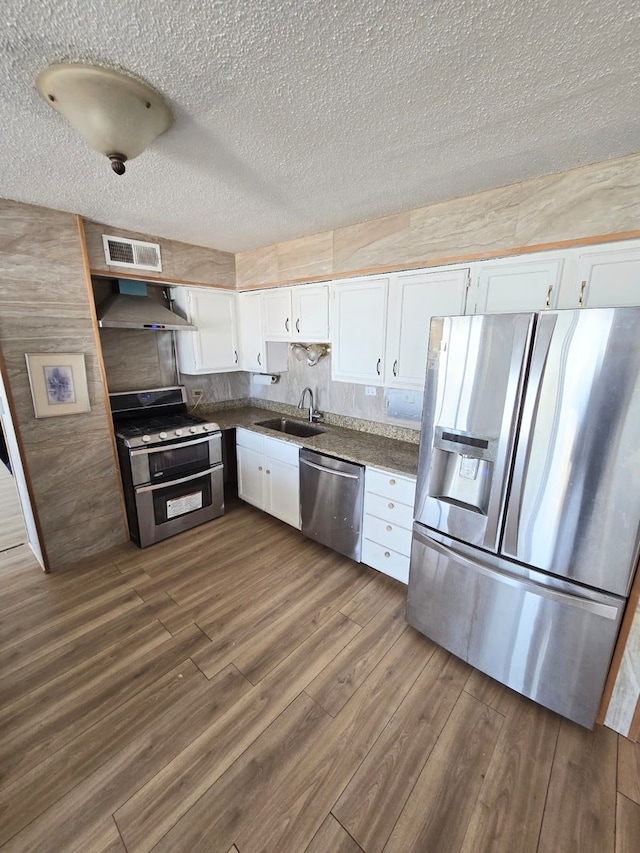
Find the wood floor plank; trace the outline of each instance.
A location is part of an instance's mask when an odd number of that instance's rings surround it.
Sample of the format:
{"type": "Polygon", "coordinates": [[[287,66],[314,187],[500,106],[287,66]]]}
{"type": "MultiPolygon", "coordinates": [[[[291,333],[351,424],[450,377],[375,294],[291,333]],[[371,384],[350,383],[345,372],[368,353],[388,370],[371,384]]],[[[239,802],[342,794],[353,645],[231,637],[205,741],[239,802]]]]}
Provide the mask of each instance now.
{"type": "Polygon", "coordinates": [[[434,746],[463,690],[470,669],[467,664],[423,638],[426,666],[334,806],[332,812],[358,843],[368,853],[375,853],[382,850],[434,746]]]}
{"type": "Polygon", "coordinates": [[[357,623],[364,627],[377,615],[386,604],[392,601],[402,601],[406,603],[406,586],[395,580],[377,572],[367,584],[341,608],[341,612],[357,623]]]}
{"type": "Polygon", "coordinates": [[[283,785],[297,762],[302,759],[310,742],[324,735],[331,721],[329,715],[309,697],[302,692],[181,818],[153,849],[153,853],[224,853],[240,831],[259,807],[267,802],[273,790],[283,785]]]}
{"type": "Polygon", "coordinates": [[[191,695],[207,680],[191,660],[186,660],[90,728],[67,743],[52,755],[4,788],[1,797],[4,807],[0,807],[0,844],[9,839],[122,749],[143,735],[156,718],[172,707],[189,702],[191,695]]]}
{"type": "Polygon", "coordinates": [[[231,765],[242,753],[351,639],[360,628],[340,613],[330,619],[265,679],[237,703],[235,707],[206,730],[120,809],[114,814],[129,853],[150,850],[198,799],[231,765]]]}
{"type": "Polygon", "coordinates": [[[237,836],[236,843],[242,853],[260,853],[279,850],[305,850],[334,804],[387,724],[389,719],[420,674],[426,663],[422,638],[414,632],[405,631],[333,721],[325,736],[314,744],[290,775],[286,783],[274,792],[268,804],[256,812],[252,820],[237,836]]]}
{"type": "Polygon", "coordinates": [[[509,688],[492,678],[476,669],[473,669],[465,686],[465,691],[476,698],[503,715],[507,714],[512,706],[513,698],[517,694],[509,688]]]}
{"type": "Polygon", "coordinates": [[[472,815],[462,847],[462,853],[512,853],[515,849],[520,853],[536,853],[539,835],[560,725],[560,716],[539,707],[526,698],[512,694],[511,703],[472,815]]]}
{"type": "Polygon", "coordinates": [[[384,849],[385,853],[405,853],[410,850],[452,853],[459,851],[483,778],[491,758],[504,718],[480,701],[463,692],[443,730],[437,744],[426,763],[384,849]]]}
{"type": "Polygon", "coordinates": [[[126,849],[117,829],[113,818],[109,817],[98,826],[95,831],[83,841],[80,847],[74,846],[72,853],[87,853],[88,850],[92,853],[127,853],[126,849]]]}
{"type": "Polygon", "coordinates": [[[0,460],[0,518],[3,522],[0,526],[0,552],[12,548],[27,542],[28,538],[16,485],[13,476],[0,460]]]}
{"type": "Polygon", "coordinates": [[[362,849],[347,832],[344,828],[335,818],[332,814],[329,814],[309,845],[306,849],[305,853],[339,853],[362,853],[362,849]]]}
{"type": "Polygon", "coordinates": [[[616,824],[615,853],[637,853],[640,848],[640,805],[624,796],[618,792],[616,808],[616,824]]]}
{"type": "Polygon", "coordinates": [[[306,692],[334,718],[407,627],[404,617],[405,604],[393,600],[378,613],[379,618],[362,629],[354,639],[306,688],[306,692]]]}
{"type": "Polygon", "coordinates": [[[559,850],[574,853],[613,853],[615,832],[617,736],[613,731],[602,727],[589,731],[563,719],[561,723],[537,853],[555,853],[559,850]]]}
{"type": "Polygon", "coordinates": [[[250,687],[232,666],[212,680],[200,683],[188,696],[188,703],[180,708],[172,707],[152,720],[142,734],[122,749],[15,836],[3,847],[3,853],[19,853],[35,850],[45,853],[59,853],[75,846],[90,853],[88,842],[108,817],[150,779],[157,775],[164,766],[183,750],[214,720],[228,711],[250,687]]]}
{"type": "Polygon", "coordinates": [[[225,624],[208,622],[198,622],[213,642],[194,659],[208,676],[231,661],[255,684],[290,653],[292,649],[319,627],[323,622],[339,609],[339,602],[357,590],[363,581],[361,571],[351,571],[353,563],[343,571],[343,562],[337,564],[332,554],[323,554],[311,572],[272,594],[253,598],[225,624]]]}
{"type": "Polygon", "coordinates": [[[617,786],[618,791],[635,803],[640,804],[640,743],[633,742],[620,735],[618,739],[618,763],[617,786]]]}
{"type": "MultiPolygon", "coordinates": [[[[25,694],[40,687],[52,679],[74,668],[115,644],[123,641],[128,637],[152,622],[154,618],[142,601],[134,595],[113,610],[113,618],[107,618],[99,625],[79,634],[71,640],[56,645],[52,648],[45,646],[40,655],[29,655],[28,663],[17,659],[22,665],[17,668],[10,667],[0,682],[0,706],[5,706],[25,694]]],[[[12,663],[16,662],[17,655],[13,655],[12,663]]]]}
{"type": "Polygon", "coordinates": [[[127,644],[109,649],[19,700],[0,712],[0,725],[5,730],[0,752],[0,779],[3,783],[10,771],[17,775],[23,773],[50,755],[68,740],[70,733],[77,735],[105,716],[132,695],[131,684],[136,684],[135,692],[139,692],[171,669],[208,641],[196,626],[189,627],[175,637],[171,637],[158,623],[152,623],[130,637],[127,644]],[[135,647],[134,638],[142,640],[134,653],[130,647],[135,647]],[[38,712],[31,711],[25,719],[25,709],[38,707],[38,712]]]}
{"type": "Polygon", "coordinates": [[[251,683],[257,684],[295,649],[301,643],[329,619],[338,612],[342,603],[350,598],[366,581],[367,570],[353,563],[346,568],[340,579],[320,581],[314,590],[305,596],[301,596],[287,612],[277,619],[270,622],[254,641],[235,650],[232,661],[251,683]]]}

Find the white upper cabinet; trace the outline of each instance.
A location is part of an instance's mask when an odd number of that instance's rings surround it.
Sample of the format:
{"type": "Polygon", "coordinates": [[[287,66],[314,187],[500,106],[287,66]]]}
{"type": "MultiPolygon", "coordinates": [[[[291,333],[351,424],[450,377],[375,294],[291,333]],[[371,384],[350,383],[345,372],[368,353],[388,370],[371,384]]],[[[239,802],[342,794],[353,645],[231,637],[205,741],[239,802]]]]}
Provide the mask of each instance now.
{"type": "Polygon", "coordinates": [[[319,285],[302,285],[291,288],[292,304],[292,326],[293,340],[299,340],[305,342],[329,342],[329,285],[324,283],[319,285]]]}
{"type": "Polygon", "coordinates": [[[174,303],[182,315],[197,327],[197,331],[177,331],[176,342],[179,368],[182,373],[192,375],[234,371],[239,369],[239,354],[238,350],[236,309],[237,305],[237,294],[229,291],[206,288],[196,288],[176,287],[171,289],[174,303]]]}
{"type": "Polygon", "coordinates": [[[330,319],[332,354],[332,378],[335,380],[382,386],[384,381],[387,293],[390,277],[373,276],[333,283],[331,289],[331,314],[330,319]]]}
{"type": "Polygon", "coordinates": [[[264,334],[266,340],[273,340],[288,341],[292,339],[292,297],[291,288],[276,288],[268,290],[261,291],[262,311],[264,334]]]}
{"type": "Polygon", "coordinates": [[[571,302],[567,307],[596,307],[640,305],[640,241],[630,241],[626,243],[617,243],[607,247],[600,246],[595,250],[579,250],[577,264],[577,275],[570,292],[571,302]]]}
{"type": "Polygon", "coordinates": [[[240,340],[240,369],[245,371],[275,373],[287,371],[287,355],[288,345],[283,342],[266,342],[263,332],[261,291],[238,293],[240,340]]]}
{"type": "Polygon", "coordinates": [[[329,340],[329,284],[320,285],[302,285],[261,291],[262,295],[263,327],[266,340],[312,342],[329,340]]]}
{"type": "Polygon", "coordinates": [[[420,388],[424,387],[430,321],[433,316],[444,316],[464,313],[469,279],[469,269],[452,269],[442,268],[434,271],[399,274],[391,277],[389,287],[385,374],[385,386],[409,388],[420,388]]]}
{"type": "Polygon", "coordinates": [[[525,256],[518,260],[510,258],[476,264],[476,280],[470,291],[466,308],[467,314],[533,311],[555,308],[564,259],[562,255],[545,253],[525,256]]]}

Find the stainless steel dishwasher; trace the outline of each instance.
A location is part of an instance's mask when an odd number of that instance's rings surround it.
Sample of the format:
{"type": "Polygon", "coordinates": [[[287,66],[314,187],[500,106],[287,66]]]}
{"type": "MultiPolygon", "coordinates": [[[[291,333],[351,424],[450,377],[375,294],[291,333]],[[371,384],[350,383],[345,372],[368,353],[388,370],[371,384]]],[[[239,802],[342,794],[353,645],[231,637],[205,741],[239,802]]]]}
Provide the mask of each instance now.
{"type": "Polygon", "coordinates": [[[364,486],[364,467],[319,452],[303,449],[300,453],[300,493],[302,532],[307,536],[359,562],[361,551],[364,486]]]}

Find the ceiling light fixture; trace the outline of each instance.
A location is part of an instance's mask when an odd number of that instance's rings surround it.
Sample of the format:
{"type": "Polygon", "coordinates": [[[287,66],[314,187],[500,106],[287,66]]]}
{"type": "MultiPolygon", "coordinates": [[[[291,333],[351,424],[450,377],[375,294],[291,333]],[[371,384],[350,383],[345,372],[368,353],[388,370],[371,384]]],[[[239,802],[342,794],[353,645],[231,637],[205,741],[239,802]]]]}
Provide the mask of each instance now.
{"type": "Polygon", "coordinates": [[[65,117],[94,149],[108,157],[115,174],[125,174],[125,162],[139,156],[157,137],[171,126],[173,119],[169,107],[155,90],[135,78],[111,69],[79,63],[60,63],[46,68],[36,77],[36,88],[44,100],[65,117]]]}

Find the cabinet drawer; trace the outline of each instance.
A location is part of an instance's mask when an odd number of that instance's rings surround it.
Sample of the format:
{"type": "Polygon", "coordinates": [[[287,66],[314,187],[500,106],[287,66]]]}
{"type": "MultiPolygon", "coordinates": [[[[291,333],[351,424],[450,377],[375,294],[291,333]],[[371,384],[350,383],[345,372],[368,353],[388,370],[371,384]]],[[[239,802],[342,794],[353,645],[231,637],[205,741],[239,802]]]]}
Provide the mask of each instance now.
{"type": "Polygon", "coordinates": [[[275,438],[263,437],[264,445],[264,452],[267,457],[293,465],[298,466],[299,462],[299,445],[275,438]]]}
{"type": "Polygon", "coordinates": [[[410,555],[412,534],[410,529],[400,527],[389,521],[381,519],[371,515],[366,514],[364,518],[363,531],[363,536],[367,539],[380,544],[386,548],[390,548],[408,557],[410,555]]]}
{"type": "Polygon", "coordinates": [[[243,428],[236,428],[236,444],[261,453],[263,452],[264,444],[264,437],[259,434],[243,428]]]}
{"type": "Polygon", "coordinates": [[[408,585],[409,569],[409,557],[364,538],[363,542],[361,562],[374,568],[408,585]]]}
{"type": "Polygon", "coordinates": [[[364,507],[365,514],[373,515],[395,525],[409,529],[411,529],[413,521],[413,506],[406,504],[397,502],[386,497],[371,493],[367,491],[365,494],[364,507]]]}
{"type": "Polygon", "coordinates": [[[376,469],[367,467],[366,472],[366,490],[401,503],[407,504],[413,507],[415,499],[416,482],[415,479],[403,477],[376,469]]]}

